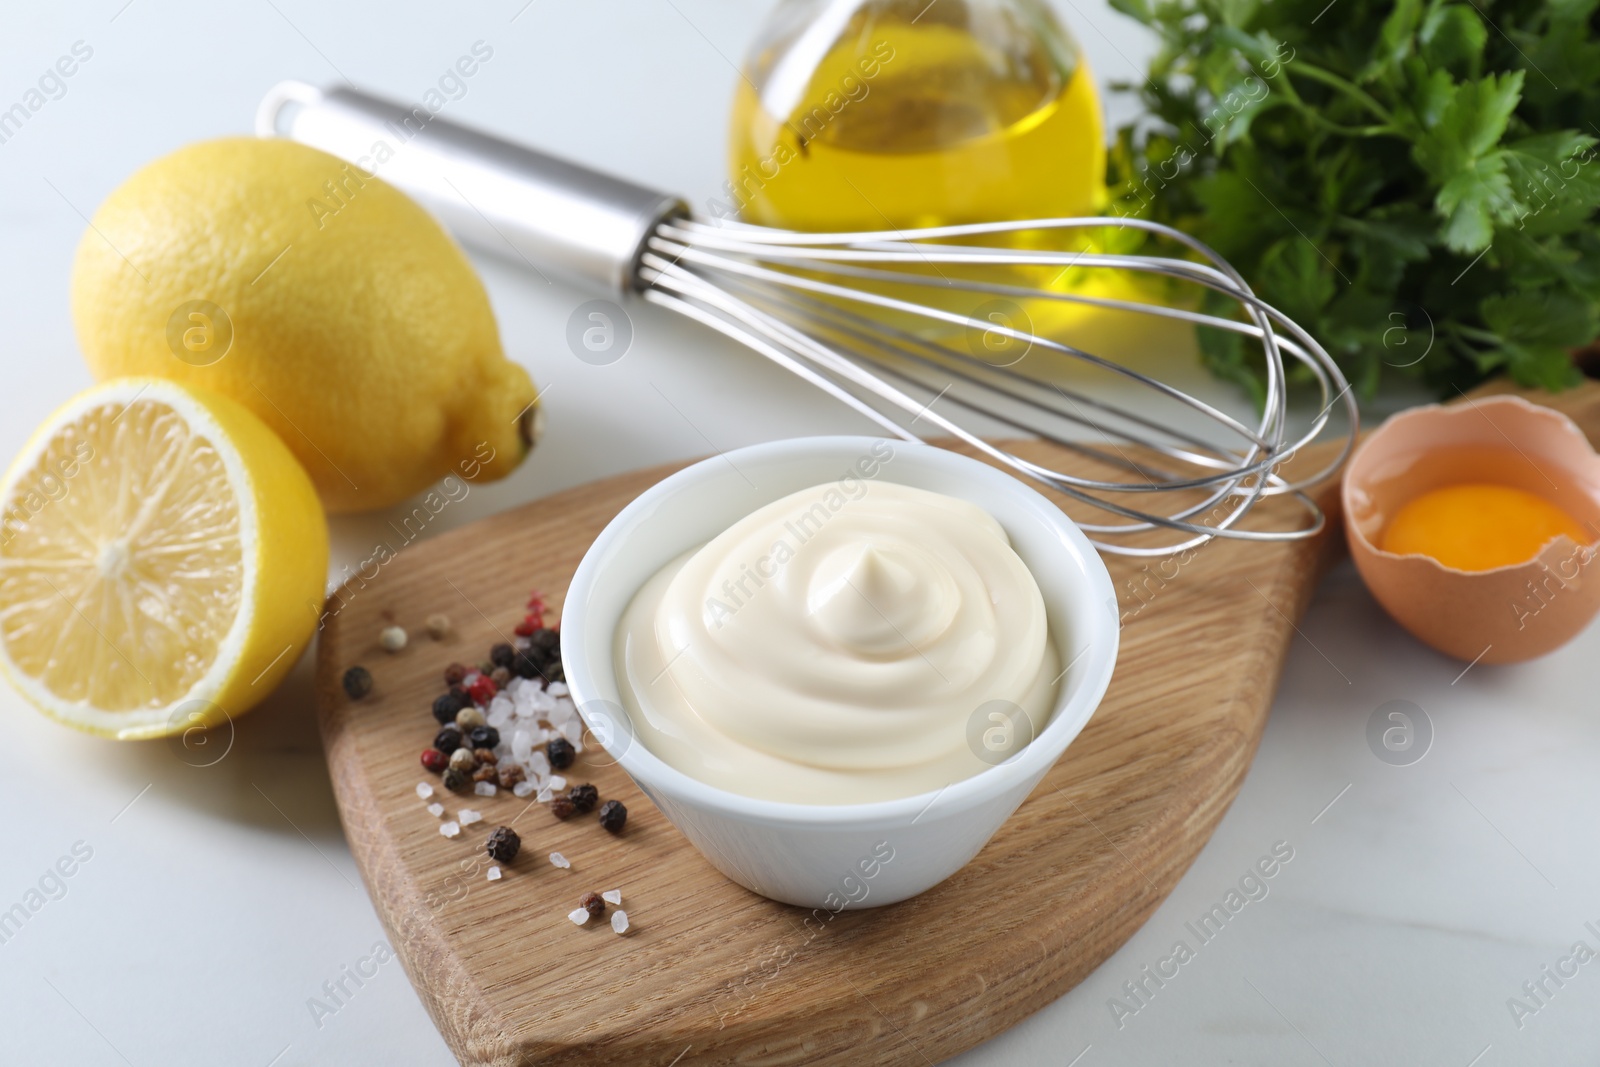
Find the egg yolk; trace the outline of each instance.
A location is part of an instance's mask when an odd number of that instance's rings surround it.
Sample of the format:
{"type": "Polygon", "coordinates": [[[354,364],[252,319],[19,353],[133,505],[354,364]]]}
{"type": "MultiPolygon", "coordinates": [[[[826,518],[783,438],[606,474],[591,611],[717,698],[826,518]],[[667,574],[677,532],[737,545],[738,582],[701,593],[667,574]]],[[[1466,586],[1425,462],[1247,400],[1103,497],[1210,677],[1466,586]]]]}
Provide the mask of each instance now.
{"type": "Polygon", "coordinates": [[[1530,561],[1550,542],[1564,533],[1580,546],[1593,540],[1572,516],[1538,495],[1517,488],[1493,484],[1462,484],[1433,489],[1409,501],[1395,514],[1383,534],[1381,548],[1393,554],[1424,554],[1447,566],[1464,571],[1481,571],[1530,561]]]}

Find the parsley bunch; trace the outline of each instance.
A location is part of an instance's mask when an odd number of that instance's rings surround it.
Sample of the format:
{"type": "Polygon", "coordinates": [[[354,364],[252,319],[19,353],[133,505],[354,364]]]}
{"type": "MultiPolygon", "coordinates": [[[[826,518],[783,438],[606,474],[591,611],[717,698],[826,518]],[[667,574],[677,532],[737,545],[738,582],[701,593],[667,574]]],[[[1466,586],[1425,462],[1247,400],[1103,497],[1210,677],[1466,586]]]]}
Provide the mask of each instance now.
{"type": "MultiPolygon", "coordinates": [[[[1307,327],[1367,395],[1390,373],[1419,377],[1444,395],[1504,371],[1520,383],[1561,389],[1579,378],[1569,352],[1595,341],[1600,329],[1600,148],[1600,0],[1111,0],[1117,9],[1156,29],[1163,43],[1139,92],[1150,114],[1118,132],[1109,169],[1114,213],[1154,218],[1191,231],[1233,262],[1259,294],[1307,327]]],[[[1212,371],[1260,392],[1260,370],[1236,334],[1202,330],[1202,353],[1212,371]]]]}

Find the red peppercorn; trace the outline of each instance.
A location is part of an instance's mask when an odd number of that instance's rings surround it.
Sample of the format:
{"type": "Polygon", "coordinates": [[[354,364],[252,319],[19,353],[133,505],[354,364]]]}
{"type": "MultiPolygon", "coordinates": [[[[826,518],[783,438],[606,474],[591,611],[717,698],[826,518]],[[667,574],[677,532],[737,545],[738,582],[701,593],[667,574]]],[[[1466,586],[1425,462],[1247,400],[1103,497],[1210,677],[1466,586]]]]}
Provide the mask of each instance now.
{"type": "Polygon", "coordinates": [[[498,691],[498,687],[490,677],[480,675],[467,687],[467,691],[477,705],[487,705],[498,691]]]}
{"type": "Polygon", "coordinates": [[[448,765],[449,757],[439,749],[430,748],[423,751],[421,755],[421,763],[427,770],[437,773],[442,773],[448,765]]]}
{"type": "Polygon", "coordinates": [[[531,636],[540,626],[530,615],[515,626],[514,632],[517,636],[526,637],[531,636]]]}

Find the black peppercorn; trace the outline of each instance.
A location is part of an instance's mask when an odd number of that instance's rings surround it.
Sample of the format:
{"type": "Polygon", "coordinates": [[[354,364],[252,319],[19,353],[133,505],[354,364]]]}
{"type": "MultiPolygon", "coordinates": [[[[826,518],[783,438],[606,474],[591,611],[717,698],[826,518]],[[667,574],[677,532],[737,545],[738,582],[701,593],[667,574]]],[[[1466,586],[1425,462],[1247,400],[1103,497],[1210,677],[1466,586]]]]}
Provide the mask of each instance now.
{"type": "Polygon", "coordinates": [[[565,820],[575,813],[575,805],[568,795],[555,795],[550,802],[550,811],[556,818],[565,820]]]}
{"type": "Polygon", "coordinates": [[[444,673],[444,679],[447,685],[452,687],[458,685],[463,679],[467,672],[467,668],[463,665],[459,663],[452,663],[446,669],[444,673]]]}
{"type": "Polygon", "coordinates": [[[542,629],[534,632],[530,640],[530,647],[527,655],[538,664],[538,673],[547,682],[560,681],[564,677],[560,649],[560,636],[557,630],[542,629]]]}
{"type": "Polygon", "coordinates": [[[516,650],[510,643],[498,643],[491,647],[490,654],[490,661],[494,666],[503,667],[510,667],[516,654],[516,650]]]}
{"type": "Polygon", "coordinates": [[[373,685],[373,680],[369,671],[363,667],[358,665],[350,667],[344,674],[342,680],[343,689],[352,700],[360,700],[371,692],[373,685]]]}
{"type": "Polygon", "coordinates": [[[456,690],[452,690],[436,698],[433,704],[432,711],[436,720],[442,724],[451,723],[459,712],[471,702],[469,697],[456,690]]]}
{"type": "Polygon", "coordinates": [[[573,744],[561,736],[550,740],[547,745],[547,753],[550,764],[555,770],[563,770],[571,766],[577,757],[573,744]]]}
{"type": "Polygon", "coordinates": [[[531,655],[525,652],[518,652],[509,667],[513,675],[526,679],[532,679],[543,677],[537,660],[531,655]]]}
{"type": "Polygon", "coordinates": [[[467,773],[459,768],[451,766],[444,773],[442,781],[446,788],[455,792],[460,792],[466,789],[471,779],[467,773]]]}
{"type": "Polygon", "coordinates": [[[586,910],[592,919],[600,919],[606,911],[606,903],[600,894],[591,891],[585,894],[580,900],[580,906],[586,910]]]}
{"type": "Polygon", "coordinates": [[[501,863],[510,863],[519,852],[521,843],[519,835],[508,826],[500,826],[491,832],[486,842],[486,853],[493,859],[501,863]]]}
{"type": "Polygon", "coordinates": [[[445,753],[452,753],[458,748],[462,747],[464,740],[462,732],[453,725],[448,725],[439,731],[434,741],[434,748],[445,753]]]}
{"type": "Polygon", "coordinates": [[[599,808],[598,818],[601,826],[612,833],[619,833],[624,828],[627,817],[627,810],[621,802],[616,800],[608,800],[599,808]]]}
{"type": "Polygon", "coordinates": [[[472,728],[468,734],[472,748],[477,749],[482,748],[493,750],[500,743],[500,733],[495,727],[485,725],[472,728]]]}
{"type": "Polygon", "coordinates": [[[593,811],[599,800],[599,796],[597,788],[591,784],[581,784],[573,787],[569,792],[568,796],[574,808],[577,812],[586,814],[593,811]]]}

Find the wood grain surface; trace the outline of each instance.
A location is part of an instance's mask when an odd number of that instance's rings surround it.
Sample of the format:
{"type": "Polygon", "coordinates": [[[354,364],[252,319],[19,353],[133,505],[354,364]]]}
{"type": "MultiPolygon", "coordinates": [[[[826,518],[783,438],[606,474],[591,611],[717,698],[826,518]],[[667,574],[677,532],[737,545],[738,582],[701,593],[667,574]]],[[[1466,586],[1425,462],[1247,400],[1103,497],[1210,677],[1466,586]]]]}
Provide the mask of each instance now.
{"type": "MultiPolygon", "coordinates": [[[[417,763],[436,727],[428,710],[449,661],[477,662],[520,620],[528,591],[540,588],[558,610],[566,583],[593,537],[623,505],[676,467],[667,465],[570,490],[406,548],[370,581],[354,581],[333,598],[319,645],[318,692],[325,743],[344,827],[370,893],[411,979],[454,1053],[468,1064],[745,1065],[925,1065],[952,1056],[1007,1028],[1072,988],[1139,928],[1186,870],[1233,799],[1258,745],[1284,656],[1319,575],[1340,549],[1333,483],[1321,490],[1332,530],[1294,545],[1217,542],[1161,565],[1109,558],[1125,621],[1118,669],[1102,707],[1041,785],[967,868],[922,896],[890,907],[815,917],[740,889],[709,866],[602,752],[588,751],[567,775],[624,801],[631,812],[626,832],[613,838],[587,816],[559,823],[544,806],[511,797],[443,797],[450,808],[476,807],[486,819],[447,840],[414,791],[418,781],[439,782],[417,763]],[[579,928],[565,918],[584,892],[621,888],[633,929],[619,938],[604,922],[579,928]],[[500,823],[515,826],[525,844],[503,880],[487,882],[483,840],[500,823]],[[371,697],[351,703],[339,687],[341,673],[360,662],[377,680],[371,697]],[[408,628],[413,642],[397,656],[379,651],[377,631],[391,620],[408,628]],[[425,618],[436,611],[452,617],[456,636],[436,643],[423,634],[425,618]],[[571,858],[572,870],[557,870],[545,859],[552,850],[571,858]]],[[[1556,402],[1600,424],[1600,390],[1591,385],[1556,402]]],[[[1041,463],[1082,464],[1051,445],[1016,441],[1017,452],[1041,463]]]]}

